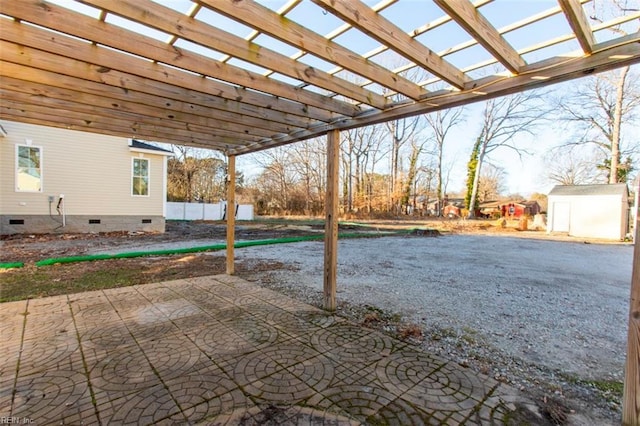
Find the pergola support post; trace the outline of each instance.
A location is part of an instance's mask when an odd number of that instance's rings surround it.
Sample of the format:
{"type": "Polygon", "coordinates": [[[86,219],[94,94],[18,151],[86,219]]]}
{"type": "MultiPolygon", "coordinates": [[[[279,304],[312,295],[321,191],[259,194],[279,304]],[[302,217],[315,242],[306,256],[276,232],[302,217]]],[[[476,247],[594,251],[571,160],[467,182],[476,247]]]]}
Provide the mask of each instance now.
{"type": "Polygon", "coordinates": [[[330,311],[336,311],[336,305],[337,251],[338,229],[338,220],[339,208],[338,201],[339,187],[339,130],[332,130],[327,133],[327,177],[325,203],[325,231],[324,264],[324,277],[323,281],[324,301],[323,305],[325,310],[330,311]]]}
{"type": "MultiPolygon", "coordinates": [[[[634,235],[634,248],[630,300],[628,328],[627,353],[624,382],[622,424],[628,426],[640,426],[640,401],[638,391],[640,388],[640,246],[638,228],[640,225],[638,214],[639,210],[636,196],[636,202],[634,206],[635,214],[634,235]]],[[[640,190],[640,186],[636,185],[635,189],[636,193],[640,190]]]]}
{"type": "Polygon", "coordinates": [[[232,155],[228,157],[227,184],[227,199],[226,214],[227,230],[226,234],[227,238],[226,245],[226,272],[229,276],[235,274],[234,261],[235,226],[235,184],[236,180],[235,161],[236,157],[232,155]]]}

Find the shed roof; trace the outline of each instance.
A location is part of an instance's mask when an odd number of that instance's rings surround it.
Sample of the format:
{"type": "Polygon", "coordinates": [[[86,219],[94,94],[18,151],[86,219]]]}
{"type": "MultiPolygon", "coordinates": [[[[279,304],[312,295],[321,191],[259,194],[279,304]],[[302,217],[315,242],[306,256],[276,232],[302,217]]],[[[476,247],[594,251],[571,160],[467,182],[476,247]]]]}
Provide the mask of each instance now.
{"type": "Polygon", "coordinates": [[[63,0],[0,1],[0,115],[2,119],[171,143],[218,149],[229,154],[241,154],[319,136],[331,130],[344,130],[435,111],[514,93],[640,62],[639,10],[619,9],[603,21],[590,18],[589,0],[557,0],[557,4],[532,0],[515,3],[502,0],[438,0],[420,2],[383,0],[372,6],[359,0],[288,0],[261,2],[250,0],[63,0]]]}
{"type": "Polygon", "coordinates": [[[566,196],[581,196],[604,195],[628,195],[628,189],[626,183],[619,183],[617,184],[603,184],[581,185],[557,185],[550,191],[549,196],[555,195],[566,196]]]}

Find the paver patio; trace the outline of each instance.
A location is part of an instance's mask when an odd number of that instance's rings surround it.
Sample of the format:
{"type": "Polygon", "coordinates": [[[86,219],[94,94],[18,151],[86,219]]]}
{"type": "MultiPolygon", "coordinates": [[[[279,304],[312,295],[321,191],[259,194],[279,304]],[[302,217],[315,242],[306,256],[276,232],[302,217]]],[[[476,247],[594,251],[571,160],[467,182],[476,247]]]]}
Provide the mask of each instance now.
{"type": "Polygon", "coordinates": [[[36,424],[322,424],[330,425],[371,424],[501,424],[517,397],[513,389],[451,362],[282,295],[231,276],[220,275],[1,304],[0,317],[3,343],[0,354],[0,417],[36,424]]]}

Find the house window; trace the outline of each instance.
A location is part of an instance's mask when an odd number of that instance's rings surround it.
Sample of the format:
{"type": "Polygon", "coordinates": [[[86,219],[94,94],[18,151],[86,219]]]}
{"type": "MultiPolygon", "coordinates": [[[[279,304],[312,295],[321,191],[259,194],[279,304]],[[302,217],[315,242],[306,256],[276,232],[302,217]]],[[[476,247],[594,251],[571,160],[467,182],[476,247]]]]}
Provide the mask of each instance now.
{"type": "Polygon", "coordinates": [[[133,158],[132,169],[132,196],[149,196],[149,160],[141,158],[133,158]]]}
{"type": "Polygon", "coordinates": [[[26,145],[16,145],[16,191],[27,192],[42,192],[42,147],[26,145]]]}

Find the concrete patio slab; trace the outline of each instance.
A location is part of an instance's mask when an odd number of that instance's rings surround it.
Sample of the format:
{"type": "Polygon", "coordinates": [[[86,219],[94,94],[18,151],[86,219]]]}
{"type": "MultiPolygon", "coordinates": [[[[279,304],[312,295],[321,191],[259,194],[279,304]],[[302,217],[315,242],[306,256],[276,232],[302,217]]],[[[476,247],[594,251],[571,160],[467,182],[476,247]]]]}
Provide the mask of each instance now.
{"type": "Polygon", "coordinates": [[[513,389],[446,360],[421,351],[409,345],[238,278],[220,275],[1,304],[2,344],[0,355],[0,418],[18,423],[45,424],[233,424],[307,424],[338,425],[379,424],[503,424],[517,397],[513,389]]]}

